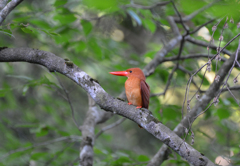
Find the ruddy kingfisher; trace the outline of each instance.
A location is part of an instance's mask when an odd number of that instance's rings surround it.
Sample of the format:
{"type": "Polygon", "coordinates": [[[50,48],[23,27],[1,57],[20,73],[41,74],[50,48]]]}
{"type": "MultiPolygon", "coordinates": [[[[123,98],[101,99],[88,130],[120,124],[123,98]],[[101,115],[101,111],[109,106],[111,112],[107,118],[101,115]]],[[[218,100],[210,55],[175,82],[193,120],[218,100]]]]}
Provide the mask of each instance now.
{"type": "Polygon", "coordinates": [[[109,73],[115,75],[120,76],[124,76],[128,77],[128,78],[125,83],[125,90],[128,102],[129,105],[133,105],[138,106],[135,108],[147,108],[148,110],[150,93],[150,88],[148,84],[145,82],[146,78],[145,78],[144,74],[140,68],[131,68],[124,71],[119,71],[111,72],[109,73]]]}

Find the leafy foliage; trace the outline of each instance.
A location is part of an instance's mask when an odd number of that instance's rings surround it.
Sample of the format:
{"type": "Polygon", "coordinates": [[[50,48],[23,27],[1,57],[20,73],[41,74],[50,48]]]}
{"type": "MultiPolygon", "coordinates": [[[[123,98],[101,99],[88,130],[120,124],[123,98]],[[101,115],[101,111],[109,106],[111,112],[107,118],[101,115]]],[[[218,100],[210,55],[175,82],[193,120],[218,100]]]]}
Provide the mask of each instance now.
{"type": "MultiPolygon", "coordinates": [[[[123,70],[133,67],[138,67],[142,68],[152,60],[160,49],[173,37],[166,17],[176,15],[171,4],[149,10],[126,6],[131,5],[129,1],[106,0],[102,1],[96,0],[73,1],[61,0],[24,2],[19,5],[0,28],[0,45],[10,47],[30,47],[52,52],[61,57],[68,58],[91,76],[99,81],[101,85],[109,94],[116,96],[123,91],[126,78],[113,77],[108,74],[109,71],[123,70]],[[118,41],[112,36],[117,32],[118,41]]],[[[38,165],[67,165],[78,163],[80,139],[74,139],[69,136],[80,136],[81,134],[74,124],[72,118],[71,110],[63,90],[59,84],[55,75],[38,66],[25,63],[2,63],[0,67],[0,130],[2,134],[0,138],[0,165],[26,165],[32,162],[38,165]]],[[[196,133],[194,147],[214,161],[217,156],[232,153],[232,160],[235,164],[239,164],[239,112],[239,108],[235,101],[230,94],[225,93],[217,106],[209,109],[204,116],[199,117],[191,129],[196,133]]],[[[126,121],[122,125],[104,133],[96,140],[94,148],[94,165],[144,165],[150,160],[160,147],[159,141],[147,134],[130,121],[126,121]]],[[[182,104],[189,75],[184,72],[177,70],[173,76],[173,79],[165,96],[151,97],[149,110],[164,124],[173,129],[180,122],[182,104]]],[[[217,16],[226,15],[236,21],[226,31],[224,38],[225,43],[238,33],[236,25],[239,20],[239,4],[228,1],[221,1],[221,4],[229,5],[228,9],[222,5],[216,5],[199,14],[189,24],[191,30],[217,16]]],[[[82,124],[88,108],[86,93],[72,82],[64,78],[60,77],[70,96],[75,112],[75,118],[79,124],[82,124]]],[[[170,61],[161,64],[147,80],[151,88],[151,93],[158,93],[163,92],[176,61],[170,61]]],[[[208,1],[176,0],[177,7],[183,15],[187,15],[206,5],[208,1]]],[[[207,58],[180,61],[179,65],[190,71],[194,71],[200,67],[202,63],[207,63],[207,58]]],[[[186,43],[183,52],[183,56],[193,53],[208,53],[206,48],[197,47],[186,43]]],[[[202,85],[203,90],[207,89],[213,81],[216,66],[214,61],[212,72],[207,73],[202,85]]],[[[173,153],[163,165],[189,165],[173,153]]],[[[153,5],[159,1],[140,1],[134,2],[147,6],[153,5]]],[[[96,132],[106,125],[114,122],[118,119],[114,117],[104,124],[97,126],[96,132]]],[[[214,37],[219,38],[223,26],[221,21],[214,37]]],[[[232,52],[236,51],[237,41],[226,47],[232,52]]],[[[200,85],[204,73],[200,72],[194,79],[200,85]]],[[[177,55],[179,48],[170,51],[167,57],[172,57],[177,55]]],[[[196,87],[190,86],[190,94],[194,94],[196,87]]],[[[207,41],[201,37],[193,35],[197,40],[207,41]]],[[[210,32],[213,24],[205,26],[210,32]]],[[[232,74],[237,75],[240,70],[235,70],[232,74]]],[[[239,98],[239,93],[233,93],[239,98]]],[[[193,100],[192,106],[197,100],[193,100]]],[[[183,29],[179,26],[182,34],[183,29]]]]}

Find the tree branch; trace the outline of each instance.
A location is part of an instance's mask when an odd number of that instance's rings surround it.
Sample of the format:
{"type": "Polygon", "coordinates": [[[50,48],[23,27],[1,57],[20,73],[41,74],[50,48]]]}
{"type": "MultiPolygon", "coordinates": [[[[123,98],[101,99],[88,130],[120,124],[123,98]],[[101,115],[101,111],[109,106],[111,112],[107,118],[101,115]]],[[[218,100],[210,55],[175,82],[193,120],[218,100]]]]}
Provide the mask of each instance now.
{"type": "MultiPolygon", "coordinates": [[[[210,160],[192,147],[189,144],[185,143],[186,146],[179,146],[182,144],[183,140],[168,128],[162,124],[146,109],[138,109],[136,110],[135,106],[129,105],[125,102],[114,98],[107,93],[103,88],[88,75],[74,64],[70,66],[65,65],[64,59],[58,57],[52,53],[44,51],[28,48],[7,48],[0,51],[0,62],[11,62],[22,61],[39,64],[45,66],[51,72],[55,71],[60,73],[66,76],[75,82],[83,88],[94,100],[102,109],[112,112],[127,118],[133,121],[143,127],[147,131],[168,146],[182,157],[192,164],[198,166],[203,165],[210,166],[214,165],[210,160]],[[186,153],[186,147],[189,150],[186,153]]],[[[202,100],[205,100],[206,97],[202,96],[202,100]]],[[[85,150],[87,150],[85,147],[81,152],[85,150]]],[[[81,155],[80,153],[80,158],[82,158],[81,155]]]]}
{"type": "Polygon", "coordinates": [[[5,7],[8,1],[9,0],[1,0],[0,3],[0,11],[5,7]]]}
{"type": "Polygon", "coordinates": [[[56,77],[65,94],[66,95],[66,99],[68,102],[70,106],[71,110],[72,118],[76,127],[81,131],[78,124],[77,124],[74,113],[74,109],[71,102],[68,92],[63,85],[61,81],[58,77],[57,73],[56,72],[56,77]]]}
{"type": "Polygon", "coordinates": [[[0,12],[0,26],[10,12],[19,4],[24,0],[11,0],[0,12]]]}
{"type": "Polygon", "coordinates": [[[80,164],[83,166],[89,166],[93,165],[93,155],[94,157],[93,151],[93,147],[95,139],[95,131],[94,133],[96,123],[99,116],[99,111],[95,102],[91,97],[92,96],[88,96],[89,104],[89,109],[87,113],[86,117],[82,126],[81,125],[82,136],[82,140],[80,148],[80,164]]]}
{"type": "Polygon", "coordinates": [[[124,6],[124,8],[129,8],[130,7],[142,9],[151,9],[158,6],[164,6],[168,4],[169,3],[171,2],[169,1],[163,1],[165,2],[160,2],[150,6],[144,6],[136,4],[129,4],[124,6]]]}
{"type": "Polygon", "coordinates": [[[117,121],[116,122],[104,127],[96,134],[95,139],[97,139],[102,133],[115,127],[119,125],[126,120],[126,118],[122,118],[117,121]]]}
{"type": "Polygon", "coordinates": [[[174,17],[175,22],[177,23],[181,23],[181,21],[184,22],[186,22],[192,19],[197,15],[213,5],[215,3],[219,1],[220,0],[216,0],[218,1],[215,1],[197,10],[189,15],[184,17],[181,19],[177,17],[174,17]]]}
{"type": "MultiPolygon", "coordinates": [[[[191,54],[184,56],[182,56],[178,58],[177,56],[164,58],[162,61],[162,62],[171,61],[184,60],[188,59],[203,58],[211,58],[215,56],[216,55],[211,55],[200,53],[198,54],[191,54]]],[[[227,60],[224,58],[220,59],[224,62],[227,60]]]]}

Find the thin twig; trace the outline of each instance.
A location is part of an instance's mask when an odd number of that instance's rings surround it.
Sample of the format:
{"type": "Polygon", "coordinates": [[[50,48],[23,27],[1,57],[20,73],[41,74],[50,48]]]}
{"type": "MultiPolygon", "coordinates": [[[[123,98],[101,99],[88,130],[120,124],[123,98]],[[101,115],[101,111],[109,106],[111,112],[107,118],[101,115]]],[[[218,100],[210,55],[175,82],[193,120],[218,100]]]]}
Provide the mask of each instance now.
{"type": "MultiPolygon", "coordinates": [[[[190,78],[192,74],[189,70],[188,70],[183,67],[184,66],[179,65],[178,69],[182,71],[183,72],[187,73],[189,76],[190,78]]],[[[192,80],[193,85],[198,89],[199,88],[194,80],[192,80]]],[[[200,94],[202,92],[200,89],[200,94]]]]}
{"type": "MultiPolygon", "coordinates": [[[[52,157],[48,160],[46,161],[44,165],[47,166],[49,165],[61,155],[69,146],[70,142],[69,142],[61,149],[63,150],[59,151],[52,157]]],[[[74,144],[72,143],[71,142],[72,145],[71,146],[74,144]]]]}
{"type": "Polygon", "coordinates": [[[183,22],[182,18],[177,8],[176,7],[174,2],[172,1],[174,0],[171,0],[171,2],[178,16],[180,21],[179,21],[183,27],[184,29],[187,33],[188,35],[189,31],[189,28],[187,27],[186,26],[183,22]]]}
{"type": "Polygon", "coordinates": [[[67,98],[67,100],[70,106],[71,110],[72,118],[76,127],[77,127],[79,131],[81,131],[78,124],[77,123],[75,118],[74,111],[71,101],[69,97],[69,95],[67,91],[64,87],[62,83],[58,77],[57,73],[55,73],[57,79],[59,83],[64,91],[65,94],[67,98]]]}
{"type": "Polygon", "coordinates": [[[226,85],[227,89],[233,97],[240,108],[240,106],[239,101],[237,99],[231,91],[228,86],[227,87],[226,85]]]}
{"type": "Polygon", "coordinates": [[[117,121],[116,122],[104,127],[96,134],[95,139],[96,139],[104,132],[115,127],[119,125],[126,120],[126,118],[122,118],[117,121]]]}
{"type": "Polygon", "coordinates": [[[223,88],[224,88],[225,85],[227,85],[227,82],[234,67],[236,62],[238,59],[238,55],[240,51],[240,40],[239,38],[239,42],[237,50],[235,55],[235,59],[231,68],[229,71],[229,73],[220,91],[216,98],[218,99],[221,93],[223,88]]]}
{"type": "MultiPolygon", "coordinates": [[[[198,69],[198,70],[194,72],[190,78],[187,83],[185,95],[184,100],[182,107],[182,112],[183,114],[184,107],[186,100],[187,95],[188,97],[189,89],[190,85],[193,78],[193,76],[195,76],[198,72],[202,70],[202,68],[206,66],[208,63],[207,63],[203,65],[198,69]]],[[[233,38],[221,49],[219,53],[223,50],[233,41],[239,36],[240,36],[240,33],[233,38]]],[[[211,61],[216,57],[218,53],[210,59],[211,61]]],[[[232,69],[235,65],[235,63],[234,63],[231,69],[229,70],[232,71],[232,69]]],[[[228,76],[227,80],[229,78],[229,74],[228,76]]],[[[234,62],[236,61],[236,57],[235,60],[234,62]]],[[[220,90],[220,92],[219,95],[221,92],[220,90]]]]}
{"type": "Polygon", "coordinates": [[[164,97],[171,83],[172,78],[174,73],[178,68],[177,64],[172,70],[172,71],[168,77],[168,80],[165,88],[163,92],[161,93],[156,94],[152,94],[151,97],[156,96],[164,95],[164,97]]]}
{"type": "Polygon", "coordinates": [[[190,34],[194,34],[195,33],[203,27],[211,23],[217,19],[213,19],[211,20],[210,20],[207,22],[199,26],[195,29],[192,31],[188,33],[190,34]]]}
{"type": "Polygon", "coordinates": [[[205,76],[205,75],[207,71],[207,69],[206,69],[203,76],[202,81],[198,89],[195,94],[194,94],[190,100],[191,101],[197,93],[201,91],[200,89],[203,83],[205,76]]]}
{"type": "MultiPolygon", "coordinates": [[[[190,36],[189,36],[185,38],[187,39],[186,40],[191,43],[196,45],[201,46],[205,48],[207,48],[207,47],[212,49],[215,50],[217,49],[217,46],[213,45],[209,45],[209,43],[199,40],[195,39],[190,36]]],[[[222,51],[223,53],[228,55],[231,56],[232,54],[233,53],[225,49],[222,49],[221,53],[222,51]]],[[[229,44],[232,42],[231,40],[229,44]]]]}
{"type": "Polygon", "coordinates": [[[122,7],[125,8],[130,8],[128,7],[143,9],[151,9],[158,6],[164,6],[168,4],[169,3],[171,2],[169,1],[163,1],[165,2],[160,2],[150,6],[144,6],[136,4],[129,4],[122,7]]]}
{"type": "MultiPolygon", "coordinates": [[[[218,22],[216,23],[212,29],[213,31],[210,42],[209,43],[207,47],[208,51],[208,56],[209,54],[209,48],[213,41],[214,41],[213,37],[215,32],[217,28],[217,27],[222,20],[223,18],[218,22]]],[[[209,57],[208,58],[209,60],[209,57]]]]}

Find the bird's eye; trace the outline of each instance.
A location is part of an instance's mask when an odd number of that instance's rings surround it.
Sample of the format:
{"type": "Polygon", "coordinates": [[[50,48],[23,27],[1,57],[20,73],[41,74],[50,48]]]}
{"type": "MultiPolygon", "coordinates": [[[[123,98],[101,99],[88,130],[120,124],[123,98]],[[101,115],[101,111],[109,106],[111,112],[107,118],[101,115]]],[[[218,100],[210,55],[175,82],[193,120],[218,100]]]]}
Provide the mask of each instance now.
{"type": "Polygon", "coordinates": [[[132,73],[131,69],[129,72],[132,73]]]}

